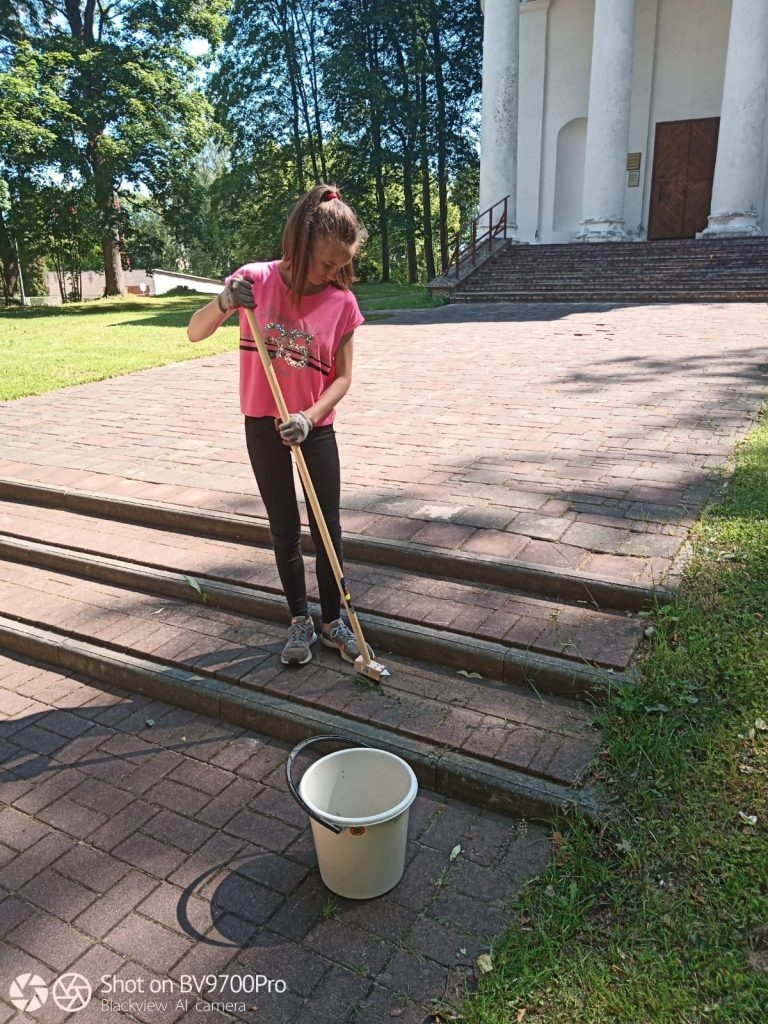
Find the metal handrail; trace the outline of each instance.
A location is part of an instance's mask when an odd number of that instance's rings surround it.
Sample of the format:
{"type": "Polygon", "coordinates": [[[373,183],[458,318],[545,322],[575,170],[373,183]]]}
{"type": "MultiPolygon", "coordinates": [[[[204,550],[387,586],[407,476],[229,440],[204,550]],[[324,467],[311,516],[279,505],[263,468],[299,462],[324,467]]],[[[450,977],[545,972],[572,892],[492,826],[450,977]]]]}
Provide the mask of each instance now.
{"type": "Polygon", "coordinates": [[[486,247],[489,255],[492,251],[494,242],[499,235],[505,238],[508,219],[508,203],[510,196],[508,195],[475,217],[467,229],[462,229],[457,233],[451,257],[444,271],[446,275],[454,272],[457,280],[460,276],[462,267],[469,262],[474,266],[486,247]]]}

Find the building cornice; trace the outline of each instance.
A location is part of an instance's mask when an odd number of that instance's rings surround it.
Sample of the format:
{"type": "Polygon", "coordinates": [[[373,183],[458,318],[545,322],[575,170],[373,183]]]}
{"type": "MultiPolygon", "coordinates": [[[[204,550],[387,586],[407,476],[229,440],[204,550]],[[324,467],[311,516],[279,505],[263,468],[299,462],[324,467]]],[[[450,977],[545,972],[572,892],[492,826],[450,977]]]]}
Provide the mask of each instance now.
{"type": "MultiPolygon", "coordinates": [[[[546,9],[550,6],[551,0],[520,0],[521,12],[522,14],[524,10],[536,11],[537,10],[546,9]]],[[[485,14],[485,0],[480,0],[481,13],[485,14]]]]}

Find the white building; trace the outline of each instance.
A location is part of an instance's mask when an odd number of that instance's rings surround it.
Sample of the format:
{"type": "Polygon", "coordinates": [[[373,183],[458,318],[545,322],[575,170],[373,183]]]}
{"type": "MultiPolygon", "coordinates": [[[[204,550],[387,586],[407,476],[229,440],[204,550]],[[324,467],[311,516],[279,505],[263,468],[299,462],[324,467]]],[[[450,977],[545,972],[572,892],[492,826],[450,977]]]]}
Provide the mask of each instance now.
{"type": "MultiPolygon", "coordinates": [[[[128,294],[144,296],[162,295],[176,288],[186,289],[193,293],[216,295],[223,288],[223,281],[174,271],[157,270],[151,271],[138,270],[123,270],[123,279],[128,294]]],[[[104,274],[100,271],[83,271],[80,277],[80,284],[83,301],[104,297],[104,274]]],[[[40,305],[55,305],[61,303],[61,287],[58,275],[54,272],[48,272],[48,295],[43,297],[33,297],[29,304],[40,305]]],[[[71,275],[65,275],[62,286],[66,289],[72,286],[71,275]]]]}
{"type": "Polygon", "coordinates": [[[484,211],[509,194],[508,236],[522,241],[559,242],[761,235],[768,232],[768,0],[484,0],[483,85],[480,209],[484,211]]]}

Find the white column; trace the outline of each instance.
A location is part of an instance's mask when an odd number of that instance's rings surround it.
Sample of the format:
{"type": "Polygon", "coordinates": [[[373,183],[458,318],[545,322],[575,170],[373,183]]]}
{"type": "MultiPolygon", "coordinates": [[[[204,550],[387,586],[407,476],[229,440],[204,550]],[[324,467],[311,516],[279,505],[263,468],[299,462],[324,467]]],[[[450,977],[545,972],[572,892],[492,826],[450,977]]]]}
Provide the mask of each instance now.
{"type": "Polygon", "coordinates": [[[519,66],[519,0],[484,0],[484,15],[482,89],[480,187],[480,211],[484,212],[508,195],[507,222],[507,238],[516,238],[517,143],[519,66]]]}
{"type": "Polygon", "coordinates": [[[724,82],[718,145],[708,226],[699,236],[737,237],[763,234],[758,222],[759,194],[763,177],[763,137],[768,96],[768,2],[764,0],[733,0],[724,82]]]}
{"type": "Polygon", "coordinates": [[[544,133],[547,55],[547,40],[550,0],[526,0],[520,8],[520,36],[518,125],[517,200],[518,238],[531,242],[539,239],[542,226],[542,150],[544,133]]]}
{"type": "Polygon", "coordinates": [[[629,132],[635,17],[635,0],[595,0],[595,6],[582,209],[582,231],[577,238],[583,241],[618,241],[624,239],[624,204],[626,184],[626,160],[629,132]]]}

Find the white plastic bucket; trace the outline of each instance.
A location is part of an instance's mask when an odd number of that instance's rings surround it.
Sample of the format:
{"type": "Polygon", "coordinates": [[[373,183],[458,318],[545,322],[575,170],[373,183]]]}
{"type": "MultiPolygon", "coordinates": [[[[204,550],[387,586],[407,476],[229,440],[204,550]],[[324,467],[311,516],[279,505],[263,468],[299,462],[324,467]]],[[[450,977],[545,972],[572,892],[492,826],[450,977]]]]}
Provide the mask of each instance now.
{"type": "Polygon", "coordinates": [[[392,889],[401,879],[405,864],[409,810],[417,794],[418,786],[414,772],[408,764],[398,756],[378,749],[362,747],[340,750],[322,757],[306,770],[297,789],[292,777],[292,766],[297,754],[310,744],[339,739],[325,736],[311,739],[299,744],[290,755],[286,771],[291,792],[310,817],[321,879],[332,892],[349,899],[367,899],[382,895],[392,889]]]}

